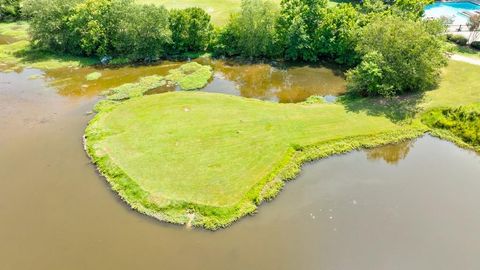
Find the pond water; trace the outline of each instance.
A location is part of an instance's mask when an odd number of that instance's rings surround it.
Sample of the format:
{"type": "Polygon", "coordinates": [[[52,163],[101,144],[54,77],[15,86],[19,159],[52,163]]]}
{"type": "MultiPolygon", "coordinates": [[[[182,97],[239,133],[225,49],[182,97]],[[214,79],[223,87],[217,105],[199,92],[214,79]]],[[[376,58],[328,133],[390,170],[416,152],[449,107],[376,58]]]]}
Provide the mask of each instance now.
{"type": "MultiPolygon", "coordinates": [[[[214,75],[211,81],[202,91],[222,93],[278,102],[302,102],[312,95],[335,96],[345,92],[346,85],[343,73],[336,68],[321,66],[269,64],[243,64],[221,60],[213,60],[206,58],[195,60],[206,65],[211,65],[214,70],[214,75]]],[[[61,95],[70,96],[95,96],[103,90],[136,81],[143,76],[158,75],[167,75],[169,70],[176,68],[186,62],[170,62],[166,61],[158,65],[97,69],[91,67],[79,68],[64,68],[47,71],[43,75],[52,87],[56,88],[61,95]],[[98,80],[86,81],[86,75],[96,71],[102,72],[102,76],[98,80]]],[[[154,94],[169,91],[176,91],[175,87],[167,87],[153,91],[154,94]]]]}
{"type": "Polygon", "coordinates": [[[480,156],[459,148],[452,144],[427,136],[411,142],[333,157],[306,165],[298,179],[289,183],[274,201],[261,206],[257,215],[243,219],[228,229],[212,232],[165,224],[144,216],[128,208],[97,173],[82,148],[82,137],[85,126],[92,116],[87,114],[98,99],[93,95],[61,95],[42,79],[28,79],[42,73],[36,70],[25,70],[20,73],[0,73],[0,189],[0,269],[71,269],[366,269],[478,269],[480,248],[480,156]]]}

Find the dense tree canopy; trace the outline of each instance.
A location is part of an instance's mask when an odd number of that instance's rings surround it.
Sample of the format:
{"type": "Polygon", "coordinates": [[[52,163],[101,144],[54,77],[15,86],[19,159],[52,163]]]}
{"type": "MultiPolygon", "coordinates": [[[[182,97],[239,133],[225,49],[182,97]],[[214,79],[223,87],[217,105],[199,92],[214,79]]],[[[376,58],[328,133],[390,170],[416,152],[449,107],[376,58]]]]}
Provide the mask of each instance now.
{"type": "Polygon", "coordinates": [[[21,15],[20,0],[0,0],[0,22],[3,21],[7,21],[20,19],[21,15]]]}
{"type": "Polygon", "coordinates": [[[246,57],[266,57],[274,55],[276,50],[275,45],[275,24],[278,17],[278,13],[273,2],[261,0],[243,0],[240,13],[232,15],[228,24],[220,35],[219,42],[217,45],[217,50],[222,51],[230,55],[240,55],[246,57]]]}
{"type": "Polygon", "coordinates": [[[181,10],[172,10],[170,13],[170,28],[172,35],[172,46],[173,52],[180,53],[191,51],[196,52],[201,51],[205,51],[209,46],[213,37],[213,26],[211,23],[211,17],[207,12],[200,8],[195,7],[181,10]]]}

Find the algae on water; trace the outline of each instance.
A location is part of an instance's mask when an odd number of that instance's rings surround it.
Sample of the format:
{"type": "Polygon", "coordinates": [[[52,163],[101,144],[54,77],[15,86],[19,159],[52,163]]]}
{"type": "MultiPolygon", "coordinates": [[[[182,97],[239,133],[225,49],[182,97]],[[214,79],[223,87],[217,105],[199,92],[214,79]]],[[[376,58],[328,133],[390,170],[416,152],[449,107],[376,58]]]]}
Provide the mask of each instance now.
{"type": "Polygon", "coordinates": [[[85,77],[87,81],[90,81],[97,80],[102,77],[102,73],[98,72],[93,72],[91,73],[90,73],[85,77]]]}
{"type": "Polygon", "coordinates": [[[193,90],[200,89],[206,86],[213,74],[213,71],[211,67],[207,65],[202,65],[198,63],[194,62],[189,63],[185,64],[176,69],[170,70],[168,75],[166,77],[167,80],[172,81],[178,84],[181,90],[193,90]]]}
{"type": "Polygon", "coordinates": [[[156,75],[151,76],[143,77],[138,82],[134,83],[130,83],[124,84],[118,87],[108,90],[104,93],[108,100],[117,100],[117,101],[129,99],[131,98],[143,96],[147,91],[164,86],[168,83],[162,76],[156,75]]]}

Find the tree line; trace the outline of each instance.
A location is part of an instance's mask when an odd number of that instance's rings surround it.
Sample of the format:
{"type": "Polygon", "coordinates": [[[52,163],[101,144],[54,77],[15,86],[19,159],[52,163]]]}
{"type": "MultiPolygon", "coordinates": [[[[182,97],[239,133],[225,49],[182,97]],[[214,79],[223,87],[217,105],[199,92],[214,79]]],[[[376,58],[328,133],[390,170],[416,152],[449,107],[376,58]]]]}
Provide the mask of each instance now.
{"type": "Polygon", "coordinates": [[[350,68],[347,74],[349,91],[362,95],[375,95],[390,96],[406,92],[431,88],[438,82],[440,70],[446,63],[445,29],[440,21],[427,21],[422,18],[424,8],[431,0],[365,0],[360,4],[342,4],[331,6],[327,0],[282,0],[279,6],[267,0],[242,0],[240,11],[231,15],[227,24],[222,27],[214,27],[209,14],[201,8],[174,9],[169,11],[162,6],[137,4],[130,0],[23,0],[22,15],[29,19],[32,39],[34,46],[53,51],[81,55],[102,57],[106,56],[127,58],[132,61],[151,61],[164,57],[191,52],[211,52],[216,55],[253,59],[278,59],[309,62],[332,61],[350,68]]]}

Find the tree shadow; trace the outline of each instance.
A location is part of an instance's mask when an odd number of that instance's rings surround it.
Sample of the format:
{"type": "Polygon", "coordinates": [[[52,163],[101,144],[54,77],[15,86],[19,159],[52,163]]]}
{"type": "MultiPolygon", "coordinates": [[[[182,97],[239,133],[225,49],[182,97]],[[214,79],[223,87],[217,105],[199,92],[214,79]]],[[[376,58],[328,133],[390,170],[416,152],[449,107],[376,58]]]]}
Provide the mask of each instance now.
{"type": "Polygon", "coordinates": [[[20,59],[20,62],[27,64],[29,63],[42,62],[54,61],[59,62],[72,62],[74,61],[80,63],[81,66],[88,66],[98,64],[98,60],[94,58],[88,57],[84,57],[67,54],[57,53],[47,51],[32,47],[29,46],[26,48],[18,51],[14,53],[14,56],[20,59]]]}
{"type": "Polygon", "coordinates": [[[417,93],[388,98],[379,97],[371,98],[357,97],[347,94],[338,101],[344,105],[348,112],[349,111],[358,113],[362,112],[372,116],[384,116],[388,118],[393,122],[398,123],[410,120],[418,113],[420,109],[418,105],[421,103],[424,97],[424,93],[417,93]]]}

